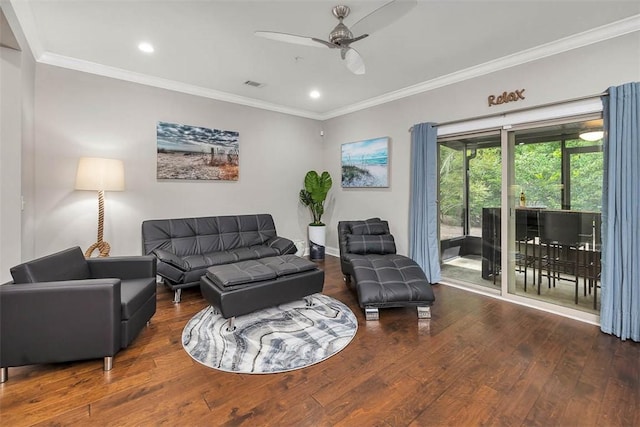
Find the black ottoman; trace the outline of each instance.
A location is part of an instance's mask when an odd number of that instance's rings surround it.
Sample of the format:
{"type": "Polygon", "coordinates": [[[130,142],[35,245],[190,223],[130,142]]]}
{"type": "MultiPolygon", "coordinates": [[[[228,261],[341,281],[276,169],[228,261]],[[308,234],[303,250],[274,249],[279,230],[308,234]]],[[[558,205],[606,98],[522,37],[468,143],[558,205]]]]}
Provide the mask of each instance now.
{"type": "Polygon", "coordinates": [[[416,306],[418,313],[418,318],[431,318],[430,308],[435,299],[432,288],[423,271],[412,259],[401,255],[392,254],[384,255],[350,255],[349,259],[353,268],[353,275],[355,280],[359,303],[365,311],[366,320],[379,320],[378,308],[416,306]]]}
{"type": "Polygon", "coordinates": [[[309,295],[323,291],[324,273],[314,263],[294,255],[283,255],[216,266],[208,268],[205,275],[200,278],[200,286],[203,297],[227,319],[246,314],[268,307],[304,298],[309,295]]]}

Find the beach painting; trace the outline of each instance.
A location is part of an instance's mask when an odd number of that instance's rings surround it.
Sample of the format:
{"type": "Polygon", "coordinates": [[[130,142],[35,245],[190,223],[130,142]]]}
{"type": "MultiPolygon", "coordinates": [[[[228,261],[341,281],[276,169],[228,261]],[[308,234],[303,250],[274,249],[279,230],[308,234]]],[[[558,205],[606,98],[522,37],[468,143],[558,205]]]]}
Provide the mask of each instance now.
{"type": "Polygon", "coordinates": [[[215,180],[228,181],[237,181],[239,165],[239,133],[235,131],[230,131],[164,122],[157,122],[157,179],[215,180]]]}
{"type": "Polygon", "coordinates": [[[383,137],[366,140],[342,144],[341,161],[342,159],[342,187],[346,188],[367,187],[389,187],[388,167],[389,163],[389,137],[383,137]]]}

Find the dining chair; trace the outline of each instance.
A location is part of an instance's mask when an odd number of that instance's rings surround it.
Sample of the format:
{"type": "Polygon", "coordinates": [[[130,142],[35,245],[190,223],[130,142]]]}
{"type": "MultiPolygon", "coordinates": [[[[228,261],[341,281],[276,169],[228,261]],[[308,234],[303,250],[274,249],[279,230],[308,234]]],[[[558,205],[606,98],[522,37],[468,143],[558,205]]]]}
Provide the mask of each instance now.
{"type": "Polygon", "coordinates": [[[516,209],[516,223],[515,232],[516,248],[515,259],[518,272],[524,273],[524,291],[527,292],[528,272],[529,267],[532,271],[534,286],[536,278],[536,255],[535,240],[538,234],[537,227],[537,213],[522,209],[516,209]]]}
{"type": "Polygon", "coordinates": [[[583,244],[581,240],[582,228],[580,217],[580,212],[572,211],[543,211],[539,212],[540,226],[540,251],[547,251],[543,256],[541,252],[538,280],[538,294],[540,294],[540,288],[542,277],[547,277],[548,287],[556,286],[556,281],[565,280],[574,282],[575,291],[574,297],[576,305],[578,301],[579,278],[580,272],[579,251],[583,244]]]}

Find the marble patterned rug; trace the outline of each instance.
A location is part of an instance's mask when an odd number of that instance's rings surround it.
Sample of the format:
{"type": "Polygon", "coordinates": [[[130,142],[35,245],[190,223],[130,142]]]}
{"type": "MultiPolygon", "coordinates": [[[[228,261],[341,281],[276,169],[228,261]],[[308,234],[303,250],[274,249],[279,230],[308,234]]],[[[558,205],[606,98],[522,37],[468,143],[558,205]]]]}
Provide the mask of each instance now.
{"type": "Polygon", "coordinates": [[[285,372],[306,367],[321,362],[345,348],[356,334],[357,328],[357,319],[351,310],[340,301],[318,293],[308,297],[312,302],[313,306],[307,306],[306,301],[301,300],[269,308],[235,318],[235,331],[227,331],[229,321],[214,311],[212,307],[208,307],[199,312],[188,322],[183,331],[182,338],[183,347],[193,359],[206,366],[228,372],[258,374],[285,372]]]}

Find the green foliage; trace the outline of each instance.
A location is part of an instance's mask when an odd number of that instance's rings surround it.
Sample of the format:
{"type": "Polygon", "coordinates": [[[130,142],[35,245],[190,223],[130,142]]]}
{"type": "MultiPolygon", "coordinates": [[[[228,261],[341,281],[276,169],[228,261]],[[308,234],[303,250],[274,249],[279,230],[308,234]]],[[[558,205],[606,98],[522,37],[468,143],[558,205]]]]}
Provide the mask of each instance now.
{"type": "Polygon", "coordinates": [[[440,149],[440,192],[439,201],[441,220],[445,225],[462,225],[463,206],[462,202],[463,198],[463,152],[451,149],[441,144],[440,149]]]}
{"type": "Polygon", "coordinates": [[[541,206],[553,209],[561,209],[561,186],[562,182],[561,147],[560,142],[547,142],[549,143],[519,145],[515,148],[515,182],[519,192],[524,191],[528,206],[541,206]]]}
{"type": "MultiPolygon", "coordinates": [[[[517,145],[514,154],[516,194],[524,190],[528,206],[542,206],[552,209],[560,209],[562,196],[561,147],[560,141],[535,144],[517,145]]],[[[477,149],[475,158],[470,160],[468,180],[469,184],[469,219],[471,228],[481,227],[482,207],[499,207],[501,203],[502,164],[501,151],[499,147],[477,149]]],[[[463,202],[464,198],[464,152],[440,145],[440,187],[439,204],[442,224],[461,227],[464,222],[463,202]]],[[[602,152],[571,154],[571,208],[576,210],[597,211],[601,209],[603,162],[602,152]]],[[[582,146],[581,141],[567,141],[567,146],[582,146]]]]}
{"type": "Polygon", "coordinates": [[[313,217],[313,222],[309,225],[325,225],[321,222],[321,218],[324,213],[324,203],[332,184],[332,180],[329,173],[325,171],[320,175],[315,171],[309,171],[306,175],[304,181],[304,187],[299,194],[299,198],[302,204],[309,207],[313,217]]]}
{"type": "Polygon", "coordinates": [[[475,228],[480,228],[482,219],[482,207],[499,207],[501,199],[501,171],[502,165],[501,148],[494,148],[478,149],[476,158],[470,160],[469,173],[469,209],[470,227],[475,228]]]}
{"type": "Polygon", "coordinates": [[[601,212],[602,204],[602,192],[603,156],[602,152],[594,152],[590,153],[583,153],[571,155],[571,208],[575,210],[592,211],[601,212]]]}

